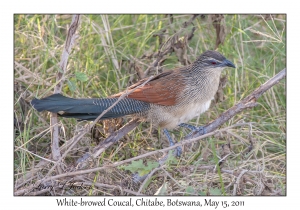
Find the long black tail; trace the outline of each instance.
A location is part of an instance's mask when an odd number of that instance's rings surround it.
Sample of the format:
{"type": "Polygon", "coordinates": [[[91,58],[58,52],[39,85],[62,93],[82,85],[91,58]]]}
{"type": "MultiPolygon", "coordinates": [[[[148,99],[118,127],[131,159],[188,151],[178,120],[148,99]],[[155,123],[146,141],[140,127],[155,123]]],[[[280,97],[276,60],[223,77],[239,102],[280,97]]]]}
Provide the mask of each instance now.
{"type": "MultiPolygon", "coordinates": [[[[91,99],[77,99],[66,97],[60,94],[54,94],[50,96],[39,100],[35,98],[31,101],[31,105],[38,111],[49,111],[54,113],[63,112],[58,114],[61,116],[71,118],[76,118],[82,120],[93,120],[97,118],[100,114],[118,100],[118,98],[107,98],[101,99],[97,98],[91,99]]],[[[121,117],[127,115],[145,112],[150,109],[150,105],[148,103],[128,98],[124,98],[118,102],[115,106],[106,113],[101,119],[116,118],[121,117]]]]}

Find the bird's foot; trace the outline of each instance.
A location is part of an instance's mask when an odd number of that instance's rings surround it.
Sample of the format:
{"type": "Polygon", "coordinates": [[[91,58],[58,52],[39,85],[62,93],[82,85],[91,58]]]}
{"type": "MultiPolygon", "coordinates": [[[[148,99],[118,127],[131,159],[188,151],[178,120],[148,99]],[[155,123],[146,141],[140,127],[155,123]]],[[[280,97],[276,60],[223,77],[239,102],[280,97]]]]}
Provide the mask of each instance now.
{"type": "Polygon", "coordinates": [[[200,126],[195,128],[197,129],[193,131],[190,133],[192,135],[195,131],[199,133],[201,134],[199,135],[203,135],[207,133],[207,132],[204,126],[200,126]]]}
{"type": "Polygon", "coordinates": [[[198,128],[197,127],[189,124],[183,123],[179,124],[180,127],[188,128],[189,130],[194,131],[198,128]]]}
{"type": "Polygon", "coordinates": [[[192,131],[188,134],[188,136],[192,136],[192,134],[194,134],[196,132],[200,133],[200,135],[203,135],[207,133],[205,128],[206,127],[202,126],[197,127],[189,124],[183,123],[179,124],[180,128],[181,127],[187,128],[192,131]]]}
{"type": "MultiPolygon", "coordinates": [[[[171,147],[172,146],[175,144],[169,133],[167,129],[163,129],[163,131],[167,138],[171,147]]],[[[177,147],[175,151],[174,150],[175,156],[180,157],[182,153],[182,149],[181,147],[177,147]]]]}

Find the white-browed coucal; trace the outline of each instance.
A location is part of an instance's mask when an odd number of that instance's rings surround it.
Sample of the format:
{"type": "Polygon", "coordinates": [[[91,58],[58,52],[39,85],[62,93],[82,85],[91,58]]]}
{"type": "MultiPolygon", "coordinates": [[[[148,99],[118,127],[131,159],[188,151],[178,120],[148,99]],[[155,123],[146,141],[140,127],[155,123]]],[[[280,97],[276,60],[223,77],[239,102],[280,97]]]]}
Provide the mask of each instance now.
{"type": "MultiPolygon", "coordinates": [[[[200,129],[185,123],[204,112],[209,108],[211,101],[214,97],[219,85],[221,71],[226,67],[231,67],[235,68],[234,64],[217,51],[206,51],[198,57],[196,61],[189,65],[169,71],[164,72],[155,76],[144,85],[136,89],[125,98],[121,100],[100,119],[116,118],[128,115],[132,115],[150,122],[162,128],[172,146],[174,144],[167,130],[179,126],[188,128],[192,130],[200,129]]],[[[76,118],[82,120],[94,120],[105,110],[111,106],[124,92],[120,92],[107,98],[77,99],[66,97],[58,93],[42,99],[34,99],[30,102],[37,111],[43,111],[45,110],[56,113],[63,117],[67,117],[76,118]]],[[[146,78],[128,88],[129,91],[144,83],[148,79],[146,78]]]]}

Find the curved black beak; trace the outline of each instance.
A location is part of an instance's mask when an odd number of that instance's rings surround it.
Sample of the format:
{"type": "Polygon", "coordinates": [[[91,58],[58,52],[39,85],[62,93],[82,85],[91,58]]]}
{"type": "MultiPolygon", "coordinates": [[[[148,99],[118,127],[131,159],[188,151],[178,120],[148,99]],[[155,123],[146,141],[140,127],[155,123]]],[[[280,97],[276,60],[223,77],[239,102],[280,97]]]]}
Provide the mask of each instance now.
{"type": "Polygon", "coordinates": [[[236,68],[234,64],[230,61],[226,59],[226,60],[223,61],[223,64],[228,67],[236,68]]]}

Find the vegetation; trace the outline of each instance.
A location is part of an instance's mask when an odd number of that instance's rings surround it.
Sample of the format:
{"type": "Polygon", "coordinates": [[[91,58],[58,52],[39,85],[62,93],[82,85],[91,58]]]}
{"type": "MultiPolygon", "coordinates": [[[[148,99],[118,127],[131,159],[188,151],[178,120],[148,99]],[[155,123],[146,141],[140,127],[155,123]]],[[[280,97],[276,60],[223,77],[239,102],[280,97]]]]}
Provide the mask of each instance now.
{"type": "MultiPolygon", "coordinates": [[[[217,49],[236,65],[237,69],[228,69],[223,72],[222,88],[209,111],[192,121],[192,125],[203,125],[216,118],[223,112],[242,99],[286,66],[286,15],[200,15],[196,17],[192,15],[82,15],[78,37],[70,54],[62,94],[75,98],[106,97],[122,90],[142,77],[156,74],[165,70],[179,67],[193,61],[205,50],[217,49]],[[158,66],[145,71],[157,58],[157,52],[171,49],[160,61],[158,66]]],[[[239,123],[248,123],[248,126],[234,127],[223,133],[184,147],[183,155],[178,159],[173,158],[162,168],[156,171],[148,181],[143,185],[140,193],[150,195],[158,194],[173,195],[286,195],[286,96],[285,81],[281,81],[260,98],[257,107],[245,111],[232,118],[224,127],[239,123]],[[223,158],[224,162],[218,167],[218,161],[223,158]]],[[[15,80],[14,103],[15,130],[14,141],[15,146],[14,167],[15,191],[23,189],[41,179],[46,175],[52,163],[48,162],[39,169],[38,165],[44,159],[51,159],[51,140],[49,116],[47,112],[39,113],[32,108],[29,103],[34,97],[41,98],[53,93],[61,56],[72,15],[14,15],[15,61],[14,76],[15,80]]],[[[63,195],[134,195],[142,185],[132,182],[132,172],[147,174],[146,167],[150,171],[162,154],[158,154],[119,167],[75,177],[72,180],[91,188],[59,189],[42,192],[36,189],[39,194],[63,195]]],[[[167,140],[160,130],[147,123],[141,123],[138,127],[104,152],[101,156],[90,162],[86,168],[93,168],[123,160],[167,147],[167,140]]],[[[130,118],[100,122],[71,150],[63,162],[65,172],[76,170],[76,161],[102,141],[111,133],[123,126],[130,118]]],[[[61,146],[79,132],[87,122],[78,122],[73,119],[60,119],[61,139],[61,146]]],[[[173,138],[179,141],[187,134],[189,130],[178,128],[172,132],[173,138]]],[[[64,182],[72,179],[69,177],[56,182],[64,182]]]]}

